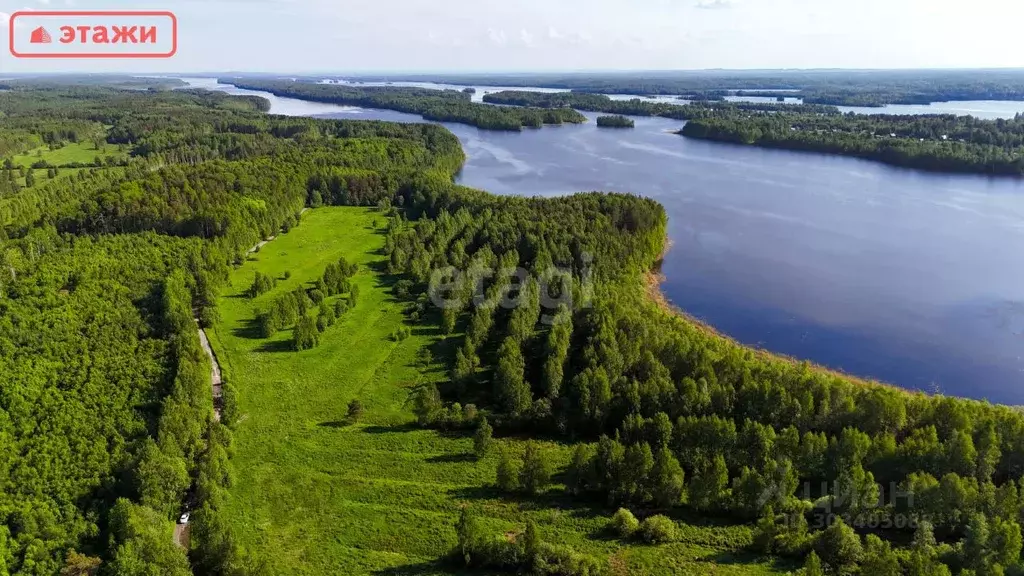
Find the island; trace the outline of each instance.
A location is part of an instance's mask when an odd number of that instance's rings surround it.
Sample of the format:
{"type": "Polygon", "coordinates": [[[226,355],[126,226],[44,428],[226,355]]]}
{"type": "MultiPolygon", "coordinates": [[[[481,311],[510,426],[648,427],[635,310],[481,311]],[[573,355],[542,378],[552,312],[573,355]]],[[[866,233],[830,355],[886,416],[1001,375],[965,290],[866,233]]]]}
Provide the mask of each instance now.
{"type": "Polygon", "coordinates": [[[637,116],[655,116],[680,120],[709,117],[746,111],[755,112],[803,112],[838,115],[840,110],[833,106],[777,103],[773,102],[732,102],[721,100],[709,99],[680,104],[644,100],[637,98],[626,100],[615,100],[606,95],[576,92],[539,92],[508,90],[484,95],[483,102],[503,105],[555,109],[569,108],[588,111],[637,116]]]}
{"type": "Polygon", "coordinates": [[[263,91],[279,96],[342,105],[384,109],[419,115],[428,120],[461,123],[489,130],[519,131],[526,127],[536,128],[545,125],[558,125],[564,123],[584,123],[587,117],[571,108],[550,109],[502,107],[472,102],[472,93],[462,90],[438,90],[410,87],[387,86],[379,87],[322,84],[317,82],[256,78],[221,78],[219,82],[245,89],[263,91]]]}
{"type": "Polygon", "coordinates": [[[728,94],[775,97],[777,91],[787,97],[801,98],[806,103],[849,106],[881,107],[890,104],[926,104],[945,101],[1000,100],[1024,101],[1024,69],[990,70],[829,70],[823,70],[682,71],[615,73],[588,72],[582,73],[488,74],[422,74],[401,76],[403,80],[427,81],[440,83],[555,88],[580,93],[627,94],[639,96],[660,95],[705,95],[718,100],[728,94]]]}
{"type": "Polygon", "coordinates": [[[597,127],[626,128],[634,128],[634,120],[622,115],[606,115],[597,117],[596,121],[597,127]]]}

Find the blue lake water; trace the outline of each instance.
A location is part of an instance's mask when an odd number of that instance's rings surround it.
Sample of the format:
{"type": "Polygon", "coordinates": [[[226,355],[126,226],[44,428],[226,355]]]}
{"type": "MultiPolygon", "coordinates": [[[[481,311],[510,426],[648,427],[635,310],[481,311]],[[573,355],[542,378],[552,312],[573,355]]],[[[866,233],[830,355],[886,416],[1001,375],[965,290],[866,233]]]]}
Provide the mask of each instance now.
{"type": "MultiPolygon", "coordinates": [[[[637,118],[634,130],[601,130],[593,122],[510,133],[486,131],[458,124],[444,124],[461,139],[468,159],[458,181],[496,193],[547,196],[593,190],[632,192],[657,199],[667,209],[672,246],[663,265],[665,295],[676,305],[742,342],[909,388],[1024,405],[1024,180],[923,173],[850,158],[745,147],[692,140],[672,134],[683,123],[659,118],[637,118]]],[[[305,102],[270,96],[273,113],[400,121],[423,121],[418,116],[305,102]]],[[[206,80],[195,85],[251,94],[206,80]]]]}

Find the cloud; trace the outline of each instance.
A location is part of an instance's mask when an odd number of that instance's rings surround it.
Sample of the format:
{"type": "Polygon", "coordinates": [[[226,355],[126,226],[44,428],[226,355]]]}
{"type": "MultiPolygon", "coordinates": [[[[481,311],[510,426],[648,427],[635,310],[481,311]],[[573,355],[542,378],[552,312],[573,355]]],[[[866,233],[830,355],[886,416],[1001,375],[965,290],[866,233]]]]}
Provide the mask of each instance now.
{"type": "Polygon", "coordinates": [[[730,0],[701,0],[695,5],[697,9],[716,10],[732,9],[736,5],[730,0]]]}
{"type": "Polygon", "coordinates": [[[534,43],[534,37],[532,33],[525,29],[520,29],[520,38],[523,44],[529,47],[532,47],[534,43]]]}
{"type": "Polygon", "coordinates": [[[9,22],[10,14],[6,12],[0,12],[0,25],[5,25],[9,22]]]}
{"type": "Polygon", "coordinates": [[[496,30],[492,28],[488,28],[487,33],[489,40],[494,44],[498,45],[502,45],[506,44],[507,40],[507,36],[503,30],[496,30]]]}

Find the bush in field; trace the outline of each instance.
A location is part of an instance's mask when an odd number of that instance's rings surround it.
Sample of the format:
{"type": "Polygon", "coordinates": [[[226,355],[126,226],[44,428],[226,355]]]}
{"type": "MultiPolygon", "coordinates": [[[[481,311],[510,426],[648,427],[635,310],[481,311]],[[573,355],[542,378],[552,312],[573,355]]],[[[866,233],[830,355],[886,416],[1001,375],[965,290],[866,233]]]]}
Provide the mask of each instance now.
{"type": "Polygon", "coordinates": [[[259,272],[256,272],[253,283],[248,290],[247,294],[250,298],[254,298],[273,289],[276,283],[276,281],[272,278],[259,272]]]}
{"type": "Polygon", "coordinates": [[[608,524],[608,529],[622,539],[629,539],[636,533],[640,526],[640,522],[636,518],[628,509],[620,508],[612,517],[608,524]]]}
{"type": "Polygon", "coordinates": [[[502,451],[496,473],[496,484],[499,489],[505,492],[513,492],[519,489],[520,485],[520,471],[521,465],[507,450],[502,451]]]}
{"type": "Polygon", "coordinates": [[[364,411],[364,407],[360,400],[354,399],[349,402],[347,409],[347,417],[350,422],[357,422],[361,417],[364,411]]]}
{"type": "Polygon", "coordinates": [[[677,528],[675,523],[667,517],[662,515],[654,515],[644,520],[641,524],[639,530],[640,535],[644,542],[651,544],[661,544],[675,541],[677,537],[677,528]]]}
{"type": "Polygon", "coordinates": [[[325,297],[324,291],[315,288],[309,292],[309,298],[314,304],[318,305],[324,301],[325,297]]]}
{"type": "MultiPolygon", "coordinates": [[[[334,308],[325,302],[322,302],[319,307],[318,316],[318,324],[321,319],[326,327],[333,326],[336,318],[334,308]]],[[[323,332],[322,328],[320,332],[323,332]]]]}
{"type": "Polygon", "coordinates": [[[347,301],[348,300],[340,299],[335,301],[334,308],[335,317],[340,318],[349,311],[349,307],[347,301]]]}

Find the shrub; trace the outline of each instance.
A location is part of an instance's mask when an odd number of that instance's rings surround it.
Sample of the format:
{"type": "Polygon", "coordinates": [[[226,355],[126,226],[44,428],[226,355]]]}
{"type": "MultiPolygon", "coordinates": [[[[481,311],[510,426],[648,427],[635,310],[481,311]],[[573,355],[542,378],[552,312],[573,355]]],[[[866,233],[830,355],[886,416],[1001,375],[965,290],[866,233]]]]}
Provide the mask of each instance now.
{"type": "Polygon", "coordinates": [[[397,282],[394,286],[394,290],[395,294],[398,298],[405,299],[409,297],[414,284],[409,279],[404,279],[397,282]]]}
{"type": "Polygon", "coordinates": [[[439,392],[435,384],[425,384],[416,389],[413,395],[413,411],[420,425],[425,426],[433,423],[437,418],[443,407],[439,392]]]}
{"type": "Polygon", "coordinates": [[[608,529],[622,539],[626,539],[630,538],[636,533],[640,526],[640,522],[636,518],[628,509],[620,508],[612,517],[608,524],[608,529]]]}
{"type": "Polygon", "coordinates": [[[654,515],[644,520],[641,524],[639,529],[641,538],[646,542],[650,544],[659,544],[671,542],[675,540],[677,536],[677,531],[675,523],[667,517],[662,515],[654,515]]]}
{"type": "Polygon", "coordinates": [[[355,422],[359,420],[364,412],[364,408],[361,402],[357,399],[353,399],[353,400],[349,402],[347,410],[347,416],[350,421],[355,422]]]}
{"type": "Polygon", "coordinates": [[[234,426],[238,419],[237,391],[232,384],[225,382],[222,387],[221,412],[221,423],[229,428],[234,426]]]}
{"type": "Polygon", "coordinates": [[[411,336],[411,328],[404,326],[395,330],[390,336],[391,339],[396,342],[400,342],[406,339],[411,336]]]}
{"type": "Polygon", "coordinates": [[[325,302],[320,304],[318,315],[318,320],[323,319],[325,324],[329,327],[333,325],[335,321],[335,317],[334,308],[325,302]]]}
{"type": "Polygon", "coordinates": [[[312,302],[317,305],[324,301],[325,295],[323,291],[319,289],[314,289],[309,292],[309,297],[312,302]]]}
{"type": "Polygon", "coordinates": [[[538,551],[534,560],[534,570],[535,574],[565,576],[596,576],[603,573],[602,564],[598,559],[592,556],[576,552],[567,546],[559,546],[541,542],[538,546],[538,551]]]}
{"type": "Polygon", "coordinates": [[[443,411],[442,417],[436,422],[442,430],[449,430],[462,428],[463,422],[463,415],[462,406],[456,402],[443,411]]]}
{"type": "Polygon", "coordinates": [[[334,305],[335,316],[340,318],[343,315],[348,312],[349,309],[347,301],[343,300],[337,300],[334,305]]]}
{"type": "Polygon", "coordinates": [[[502,451],[501,456],[496,473],[496,484],[499,489],[506,492],[512,492],[519,489],[520,467],[520,463],[514,459],[508,451],[502,451]]]}
{"type": "Polygon", "coordinates": [[[220,316],[217,308],[212,305],[208,305],[201,308],[199,317],[201,326],[204,328],[210,328],[220,321],[220,316]]]}

